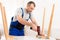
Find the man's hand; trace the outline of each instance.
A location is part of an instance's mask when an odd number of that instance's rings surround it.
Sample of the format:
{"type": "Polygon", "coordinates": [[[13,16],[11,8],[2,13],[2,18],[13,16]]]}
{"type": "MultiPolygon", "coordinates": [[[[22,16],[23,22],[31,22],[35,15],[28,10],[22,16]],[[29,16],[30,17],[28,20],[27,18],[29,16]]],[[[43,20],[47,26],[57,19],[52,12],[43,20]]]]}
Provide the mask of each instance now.
{"type": "Polygon", "coordinates": [[[37,31],[37,26],[36,25],[32,23],[31,27],[32,25],[32,30],[37,31]]]}

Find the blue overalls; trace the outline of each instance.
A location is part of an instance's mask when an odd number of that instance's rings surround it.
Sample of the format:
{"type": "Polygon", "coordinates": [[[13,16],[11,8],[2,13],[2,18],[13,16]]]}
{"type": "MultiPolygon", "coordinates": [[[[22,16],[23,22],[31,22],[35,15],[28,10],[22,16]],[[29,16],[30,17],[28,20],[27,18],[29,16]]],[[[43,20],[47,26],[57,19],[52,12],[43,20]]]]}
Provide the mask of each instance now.
{"type": "MultiPolygon", "coordinates": [[[[17,21],[13,21],[13,17],[12,16],[11,21],[9,32],[9,35],[16,36],[24,36],[24,25],[18,22],[18,19],[17,21]]],[[[21,8],[22,12],[22,19],[24,15],[24,13],[23,8],[21,8]]],[[[31,15],[29,13],[29,19],[31,15]]],[[[28,21],[28,20],[27,19],[27,21],[28,21]]]]}

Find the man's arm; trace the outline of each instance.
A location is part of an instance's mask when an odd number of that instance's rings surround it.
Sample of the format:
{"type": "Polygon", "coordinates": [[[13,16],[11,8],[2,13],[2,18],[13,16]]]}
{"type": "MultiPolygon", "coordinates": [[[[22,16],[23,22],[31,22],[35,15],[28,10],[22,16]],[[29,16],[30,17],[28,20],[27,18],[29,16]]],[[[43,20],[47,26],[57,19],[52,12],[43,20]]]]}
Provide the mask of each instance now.
{"type": "Polygon", "coordinates": [[[27,25],[32,27],[34,31],[37,31],[37,28],[35,24],[31,22],[29,22],[25,20],[19,15],[18,14],[17,18],[20,23],[24,25],[27,25]]]}
{"type": "Polygon", "coordinates": [[[31,21],[37,26],[38,26],[36,21],[35,18],[31,18],[31,21]]]}
{"type": "Polygon", "coordinates": [[[19,15],[17,17],[18,20],[21,24],[31,26],[32,23],[25,20],[19,15]]]}

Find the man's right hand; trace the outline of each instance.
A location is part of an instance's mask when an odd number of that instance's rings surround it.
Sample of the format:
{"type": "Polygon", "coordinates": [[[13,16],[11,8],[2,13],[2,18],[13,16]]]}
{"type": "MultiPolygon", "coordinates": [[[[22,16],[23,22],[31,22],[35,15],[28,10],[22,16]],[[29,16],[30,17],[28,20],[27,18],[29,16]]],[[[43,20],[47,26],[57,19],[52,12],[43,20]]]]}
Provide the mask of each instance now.
{"type": "Polygon", "coordinates": [[[37,26],[35,24],[31,23],[32,30],[37,31],[37,26]]]}

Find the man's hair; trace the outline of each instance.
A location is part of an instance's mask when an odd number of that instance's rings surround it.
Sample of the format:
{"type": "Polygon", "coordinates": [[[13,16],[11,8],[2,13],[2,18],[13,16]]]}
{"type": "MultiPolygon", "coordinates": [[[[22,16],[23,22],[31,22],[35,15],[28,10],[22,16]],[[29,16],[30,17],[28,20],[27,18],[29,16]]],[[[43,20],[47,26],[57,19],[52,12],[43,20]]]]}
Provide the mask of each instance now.
{"type": "Polygon", "coordinates": [[[33,4],[35,8],[35,6],[36,6],[34,2],[32,1],[30,1],[26,4],[29,5],[33,4]]]}

